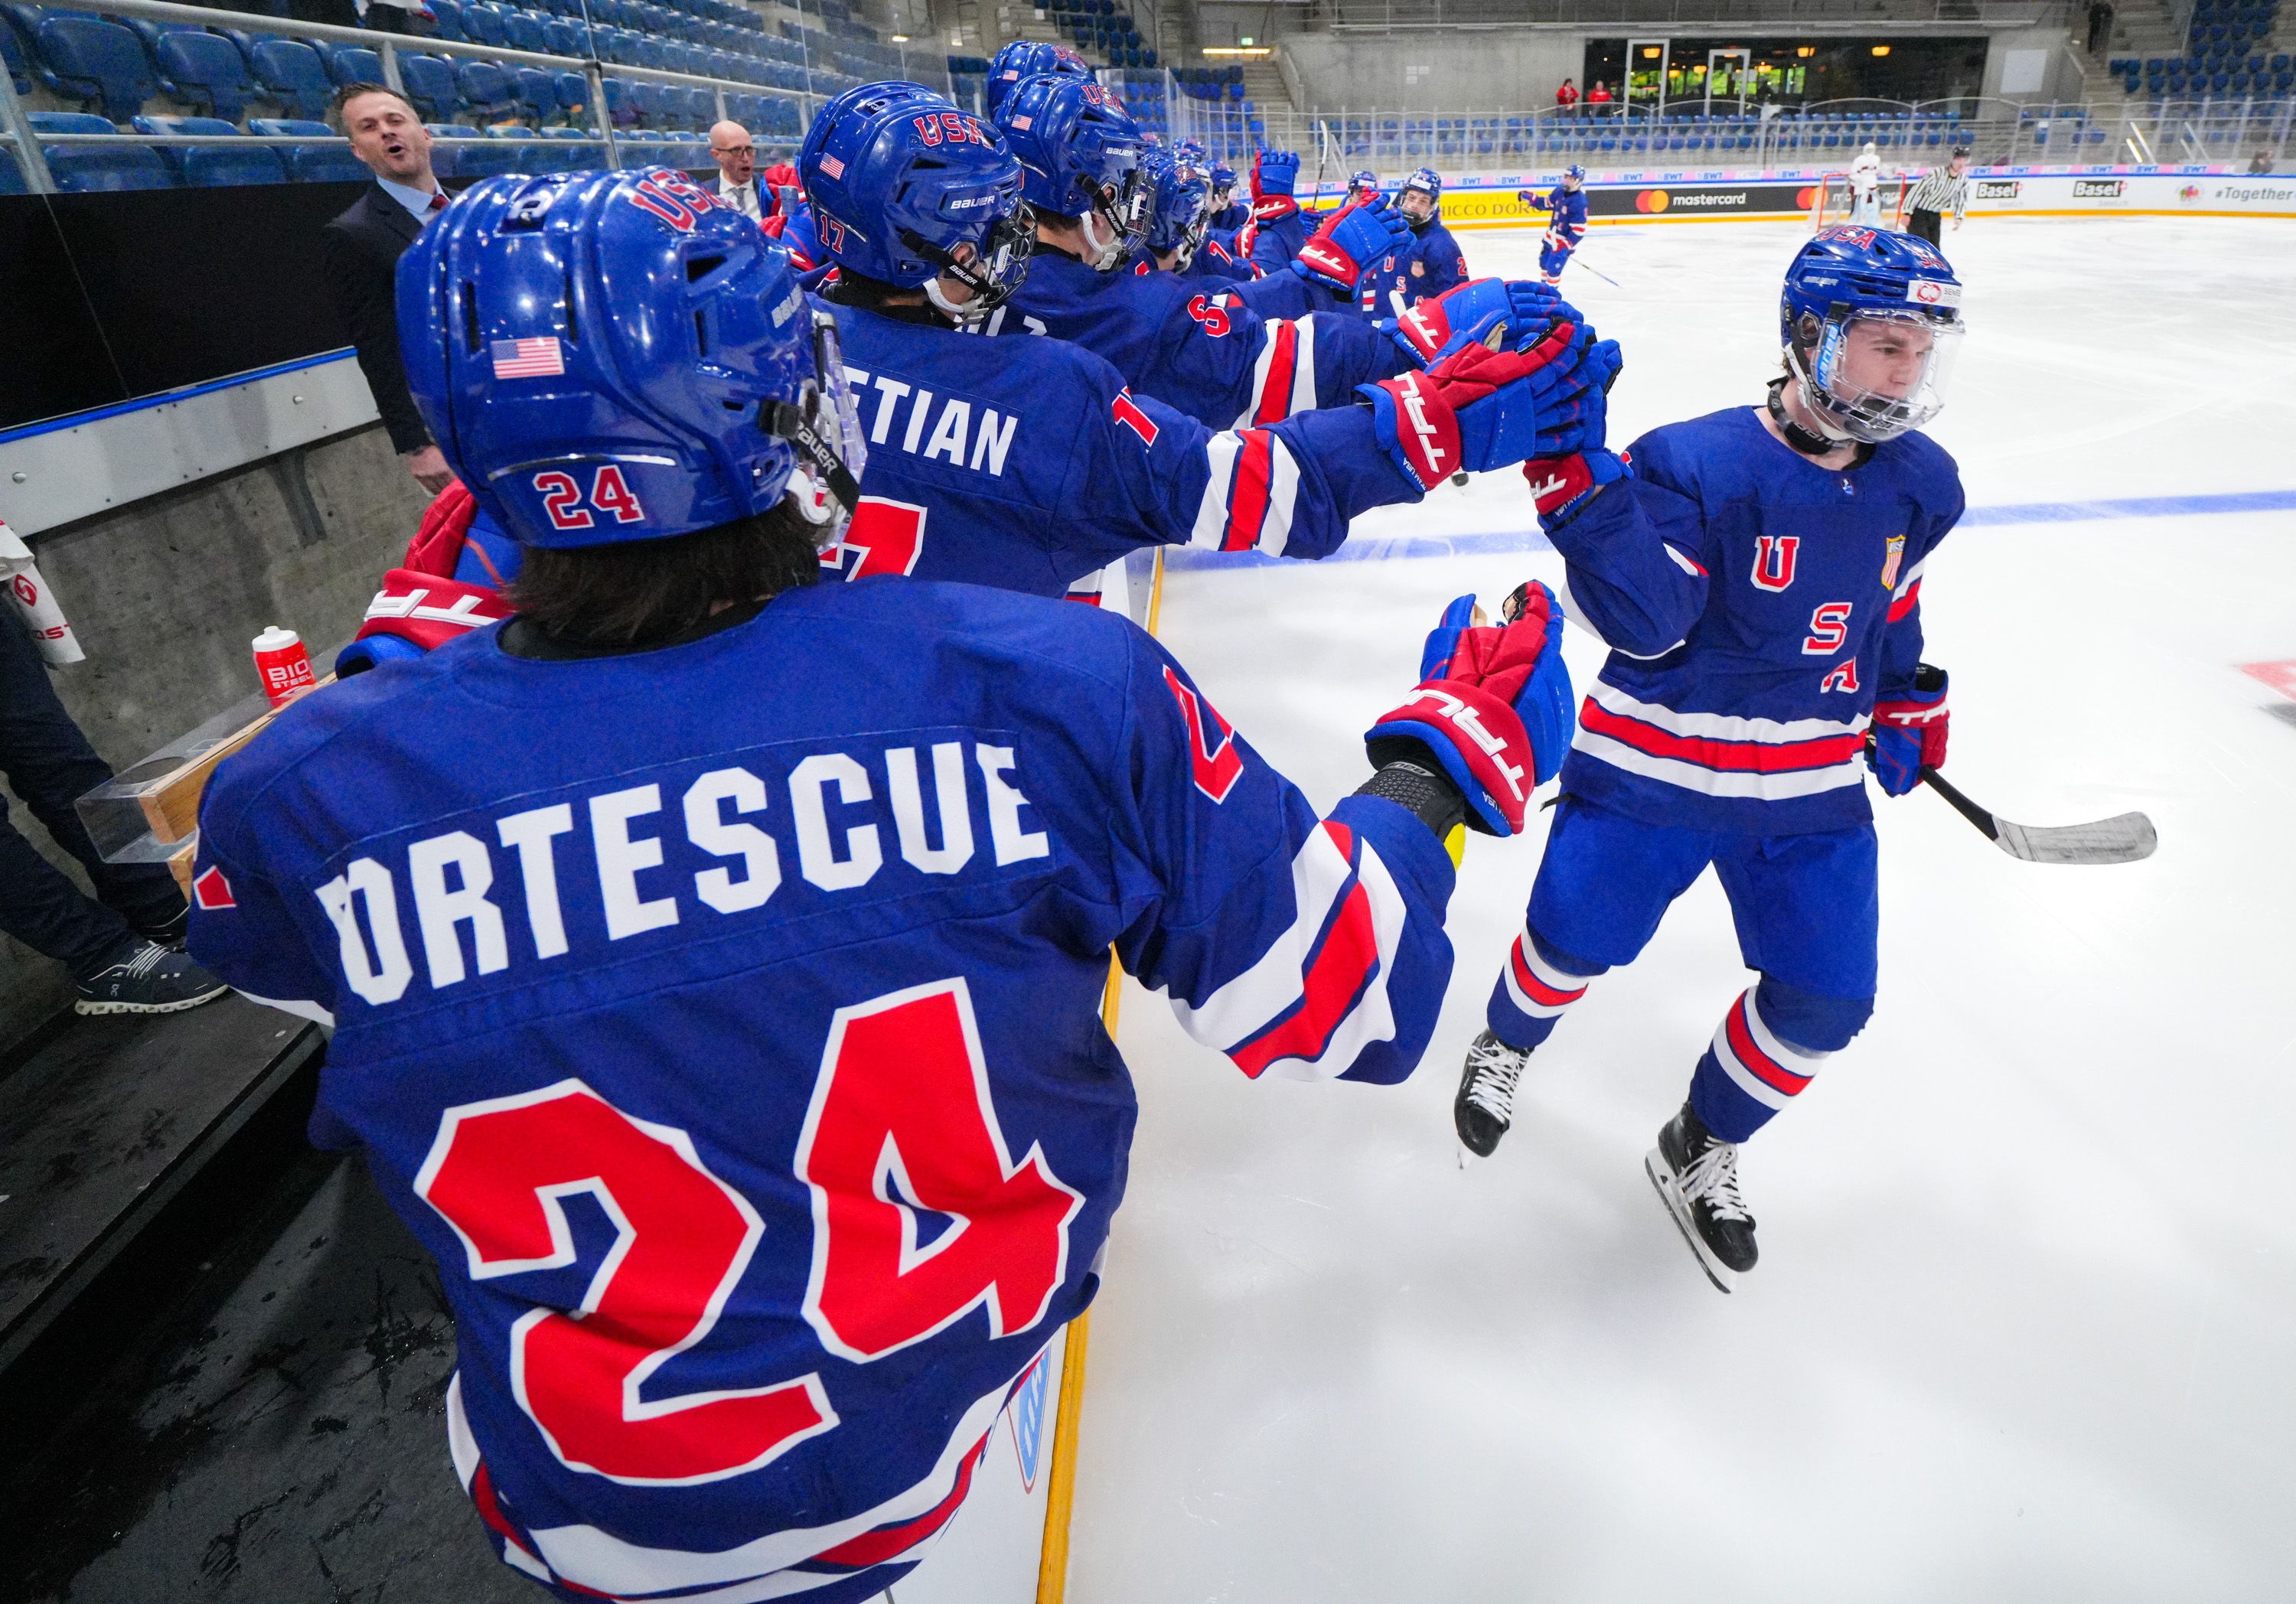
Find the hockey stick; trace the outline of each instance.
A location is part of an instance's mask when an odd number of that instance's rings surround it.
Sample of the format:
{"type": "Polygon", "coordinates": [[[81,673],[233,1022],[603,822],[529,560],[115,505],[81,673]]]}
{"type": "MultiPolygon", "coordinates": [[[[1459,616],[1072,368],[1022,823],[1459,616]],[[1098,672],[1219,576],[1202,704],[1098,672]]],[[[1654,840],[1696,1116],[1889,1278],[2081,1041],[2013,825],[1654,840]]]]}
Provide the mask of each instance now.
{"type": "Polygon", "coordinates": [[[1613,287],[1622,288],[1619,282],[1594,268],[1581,258],[1574,248],[1570,259],[1613,287]]]}
{"type": "Polygon", "coordinates": [[[2157,846],[2157,833],[2149,817],[2142,812],[2133,812],[2087,823],[2060,827],[2022,825],[2001,819],[1961,792],[1931,767],[1923,766],[1919,777],[2005,853],[2026,862],[2062,864],[2106,864],[2139,861],[2152,855],[2157,846]]]}

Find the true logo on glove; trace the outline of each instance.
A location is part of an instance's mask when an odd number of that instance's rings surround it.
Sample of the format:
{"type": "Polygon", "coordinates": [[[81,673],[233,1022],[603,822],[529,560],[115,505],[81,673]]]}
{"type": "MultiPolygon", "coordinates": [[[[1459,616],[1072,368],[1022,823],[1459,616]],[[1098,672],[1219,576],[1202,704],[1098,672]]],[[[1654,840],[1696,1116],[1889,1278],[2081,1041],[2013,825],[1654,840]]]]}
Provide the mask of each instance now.
{"type": "Polygon", "coordinates": [[[1527,771],[1506,762],[1504,754],[1507,742],[1490,734],[1480,720],[1480,711],[1432,683],[1418,688],[1402,705],[1406,708],[1419,702],[1432,701],[1440,716],[1467,735],[1478,747],[1493,759],[1493,765],[1519,803],[1527,800],[1526,791],[1521,783],[1527,771]]]}

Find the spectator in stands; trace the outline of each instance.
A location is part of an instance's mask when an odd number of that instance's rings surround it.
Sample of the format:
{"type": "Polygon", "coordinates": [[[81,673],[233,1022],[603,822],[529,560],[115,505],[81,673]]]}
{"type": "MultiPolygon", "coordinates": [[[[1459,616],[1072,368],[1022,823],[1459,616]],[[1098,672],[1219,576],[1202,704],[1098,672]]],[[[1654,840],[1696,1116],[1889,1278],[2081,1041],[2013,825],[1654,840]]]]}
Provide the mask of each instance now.
{"type": "Polygon", "coordinates": [[[406,35],[429,37],[438,32],[436,16],[422,0],[366,0],[364,25],[372,29],[406,35]]]}
{"type": "Polygon", "coordinates": [[[2107,48],[2112,34],[2115,13],[2114,7],[2105,0],[2091,0],[2087,8],[2087,52],[2091,54],[2100,53],[2107,48]]]}
{"type": "Polygon", "coordinates": [[[1597,110],[1599,115],[1609,115],[1612,98],[1603,80],[1596,80],[1586,96],[1587,104],[1597,110]]]}
{"type": "Polygon", "coordinates": [[[81,1013],[168,1012],[193,1007],[223,994],[226,985],[180,951],[189,912],[172,874],[163,865],[103,863],[73,806],[75,799],[113,776],[61,704],[36,645],[11,618],[0,617],[0,772],[54,841],[84,866],[98,895],[89,898],[7,822],[4,799],[0,799],[0,930],[67,966],[77,986],[76,1011],[81,1013]]]}
{"type": "Polygon", "coordinates": [[[322,231],[323,251],[339,312],[354,341],[358,359],[391,442],[416,481],[433,495],[455,477],[413,403],[401,363],[395,302],[395,270],[398,256],[448,200],[432,171],[430,139],[412,103],[385,86],[361,82],[341,87],[333,101],[335,121],[350,140],[353,151],[375,175],[375,183],[322,231]]]}
{"type": "Polygon", "coordinates": [[[1580,98],[1573,79],[1567,77],[1557,89],[1554,99],[1557,109],[1567,112],[1580,98]]]}
{"type": "Polygon", "coordinates": [[[755,175],[755,147],[750,132],[738,122],[726,120],[714,124],[709,132],[710,151],[721,173],[716,192],[723,202],[759,222],[774,209],[770,204],[761,200],[755,175]]]}
{"type": "Polygon", "coordinates": [[[2259,150],[2252,160],[2247,170],[2249,176],[2264,176],[2272,174],[2275,170],[2276,163],[2274,152],[2267,147],[2259,150]]]}

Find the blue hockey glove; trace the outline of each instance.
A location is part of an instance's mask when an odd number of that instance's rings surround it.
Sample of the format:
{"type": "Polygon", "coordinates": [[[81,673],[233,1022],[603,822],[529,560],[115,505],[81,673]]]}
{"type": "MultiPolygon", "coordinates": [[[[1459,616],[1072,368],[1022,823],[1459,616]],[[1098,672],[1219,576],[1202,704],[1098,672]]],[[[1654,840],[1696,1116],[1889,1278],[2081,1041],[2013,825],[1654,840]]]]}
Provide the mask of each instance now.
{"type": "Polygon", "coordinates": [[[1422,373],[1410,372],[1357,389],[1374,405],[1375,430],[1400,470],[1423,491],[1457,471],[1481,471],[1526,459],[1536,447],[1543,417],[1555,400],[1577,393],[1573,377],[1587,348],[1573,324],[1564,323],[1528,336],[1521,349],[1496,350],[1474,343],[1422,373]]]}
{"type": "Polygon", "coordinates": [[[1505,626],[1472,626],[1472,596],[1453,602],[1428,642],[1422,667],[1432,667],[1411,697],[1380,718],[1366,734],[1366,748],[1375,767],[1398,760],[1436,763],[1465,796],[1470,827],[1500,837],[1519,832],[1532,789],[1559,769],[1569,725],[1558,735],[1550,715],[1558,700],[1567,716],[1572,697],[1560,652],[1561,618],[1546,588],[1532,581],[1508,598],[1513,611],[1505,626]]]}
{"type": "Polygon", "coordinates": [[[1439,296],[1419,303],[1398,319],[1382,321],[1374,325],[1395,340],[1423,367],[1431,366],[1472,343],[1487,343],[1494,329],[1505,327],[1501,344],[1520,344],[1520,336],[1547,322],[1583,323],[1583,317],[1549,286],[1531,281],[1505,281],[1488,277],[1459,285],[1439,296]]]}
{"type": "Polygon", "coordinates": [[[1410,224],[1382,198],[1376,197],[1336,213],[1305,244],[1291,266],[1303,277],[1351,297],[1365,267],[1382,255],[1410,242],[1410,224]]]}
{"type": "Polygon", "coordinates": [[[1267,197],[1292,198],[1301,160],[1295,152],[1263,150],[1255,156],[1250,184],[1251,198],[1256,201],[1267,197]]]}
{"type": "Polygon", "coordinates": [[[1543,528],[1550,531],[1570,521],[1602,487],[1634,475],[1630,459],[1596,448],[1558,457],[1535,457],[1524,462],[1524,471],[1543,528]]]}
{"type": "Polygon", "coordinates": [[[1884,791],[1890,796],[1902,796],[1918,786],[1923,768],[1941,768],[1946,759],[1949,723],[1947,694],[1948,677],[1945,670],[1923,663],[1916,667],[1911,685],[1899,695],[1878,700],[1874,709],[1869,761],[1884,791]]]}

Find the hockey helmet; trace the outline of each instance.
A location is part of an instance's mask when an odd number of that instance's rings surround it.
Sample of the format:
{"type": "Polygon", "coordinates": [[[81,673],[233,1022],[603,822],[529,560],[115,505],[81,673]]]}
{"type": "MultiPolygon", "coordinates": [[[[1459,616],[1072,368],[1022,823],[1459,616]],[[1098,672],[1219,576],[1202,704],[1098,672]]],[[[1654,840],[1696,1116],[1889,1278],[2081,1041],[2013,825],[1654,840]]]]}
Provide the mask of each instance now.
{"type": "Polygon", "coordinates": [[[1582,165],[1573,164],[1565,169],[1563,176],[1566,182],[1573,182],[1583,183],[1587,176],[1587,170],[1582,165]]]}
{"type": "Polygon", "coordinates": [[[1441,179],[1433,169],[1423,167],[1414,170],[1405,181],[1397,197],[1398,209],[1414,233],[1423,232],[1440,215],[1441,179]],[[1425,197],[1423,203],[1414,204],[1412,198],[1414,194],[1425,197]]]}
{"type": "Polygon", "coordinates": [[[832,535],[852,506],[865,456],[831,316],[811,308],[789,258],[747,217],[672,168],[488,179],[472,188],[401,256],[396,279],[402,355],[412,394],[445,457],[488,516],[529,546],[563,548],[657,539],[718,527],[775,508],[786,495],[832,535]]]}
{"type": "Polygon", "coordinates": [[[1360,200],[1380,192],[1380,181],[1376,172],[1366,169],[1353,174],[1348,182],[1347,192],[1349,200],[1360,200]]]}
{"type": "Polygon", "coordinates": [[[1220,163],[1214,163],[1210,167],[1209,180],[1211,196],[1214,201],[1224,206],[1239,182],[1238,176],[1233,168],[1220,163]]]}
{"type": "Polygon", "coordinates": [[[1951,366],[1965,327],[1961,310],[1963,290],[1943,254],[1918,237],[1852,225],[1822,228],[1798,253],[1786,273],[1781,300],[1780,332],[1788,368],[1802,400],[1829,438],[1878,443],[1923,425],[1941,410],[1951,366]]]}
{"type": "Polygon", "coordinates": [[[1147,145],[1140,128],[1115,96],[1094,83],[1066,77],[1041,76],[1022,81],[1005,100],[996,116],[1009,147],[1021,167],[1024,199],[1040,212],[1079,221],[1085,233],[1088,265],[1111,272],[1136,250],[1149,226],[1152,191],[1141,165],[1147,145]]]}
{"type": "Polygon", "coordinates": [[[1069,76],[1097,81],[1094,68],[1077,52],[1065,45],[1016,39],[1004,45],[991,61],[986,88],[986,106],[993,117],[1003,102],[1023,79],[1040,75],[1069,76]]]}
{"type": "Polygon", "coordinates": [[[821,109],[799,157],[822,251],[848,271],[905,289],[922,286],[931,304],[963,323],[982,319],[1008,299],[1026,277],[1034,223],[1021,197],[1021,170],[994,125],[959,110],[947,98],[915,84],[876,83],[848,90],[821,109]],[[948,301],[939,282],[944,273],[972,286],[972,296],[961,303],[948,301]]]}
{"type": "Polygon", "coordinates": [[[1201,173],[1187,166],[1168,150],[1152,147],[1144,155],[1144,167],[1152,186],[1152,209],[1144,240],[1147,250],[1159,255],[1177,250],[1175,270],[1185,271],[1192,263],[1208,225],[1210,197],[1207,181],[1201,173]]]}

